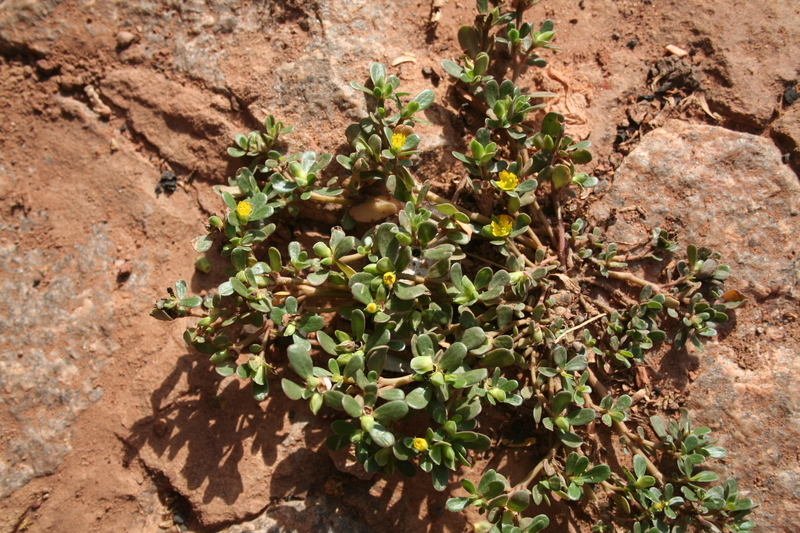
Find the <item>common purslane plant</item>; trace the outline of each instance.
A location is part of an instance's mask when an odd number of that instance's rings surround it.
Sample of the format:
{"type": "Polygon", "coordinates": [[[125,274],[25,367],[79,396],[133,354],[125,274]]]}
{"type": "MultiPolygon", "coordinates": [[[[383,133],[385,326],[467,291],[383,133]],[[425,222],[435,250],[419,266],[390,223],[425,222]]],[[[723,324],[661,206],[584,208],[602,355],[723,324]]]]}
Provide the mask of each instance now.
{"type": "MultiPolygon", "coordinates": [[[[518,0],[493,7],[479,0],[477,22],[458,31],[465,54],[442,65],[458,80],[475,113],[483,114],[483,125],[454,157],[463,164],[466,193],[458,203],[441,197],[424,178],[413,173],[421,139],[414,129],[435,97],[431,89],[412,96],[400,91],[400,80],[378,63],[370,65],[368,82],[350,84],[366,94],[371,112],[344,132],[351,151],[335,158],[345,177],[324,177],[333,156],[308,151],[286,155],[279,140],[293,129],[269,116],[263,130],[237,136],[227,153],[245,162],[227,186],[217,186],[227,211],[208,220],[208,232],[193,242],[198,253],[218,253],[230,261],[225,280],[209,297],[189,296],[183,280],[151,312],[158,319],[197,318],[184,334],[185,342],[210,358],[219,374],[249,380],[255,400],[264,400],[277,380],[286,396],[306,403],[314,415],[325,409],[336,413],[326,445],[332,450],[349,449],[366,471],[414,476],[419,468],[430,475],[435,490],[448,489],[453,473],[493,446],[481,413],[489,409],[507,410],[533,428],[527,444],[536,444],[538,463],[518,480],[489,469],[478,481],[460,480],[466,495],[448,500],[452,512],[475,506],[485,517],[475,531],[534,533],[548,527],[547,505],[554,501],[593,502],[594,531],[656,532],[750,530],[751,500],[741,496],[733,479],[715,485],[718,476],[702,464],[726,456],[703,428],[693,428],[685,410],[677,421],[652,416],[649,427],[629,428],[632,396],[615,393],[603,383],[626,380],[625,370],[644,361],[648,351],[667,341],[681,349],[689,341],[697,348],[744,298],[721,287],[729,272],[716,253],[689,245],[684,256],[667,233],[657,228],[649,241],[635,247],[606,241],[602,229],[565,213],[564,206],[598,181],[575,167],[590,162],[589,142],[570,138],[560,113],[535,114],[549,93],[527,93],[515,83],[525,66],[543,66],[535,50],[553,48],[554,24],[547,20],[536,30],[522,18],[535,1],[518,0]],[[299,213],[306,202],[337,206],[342,224],[311,245],[273,243],[276,222],[299,213]],[[598,432],[614,437],[620,472],[600,460],[588,437],[598,432]],[[640,277],[643,264],[666,261],[660,280],[640,277]],[[492,212],[483,214],[470,207],[475,196],[491,197],[492,212]]],[[[197,268],[208,271],[208,260],[200,257],[197,268]]]]}

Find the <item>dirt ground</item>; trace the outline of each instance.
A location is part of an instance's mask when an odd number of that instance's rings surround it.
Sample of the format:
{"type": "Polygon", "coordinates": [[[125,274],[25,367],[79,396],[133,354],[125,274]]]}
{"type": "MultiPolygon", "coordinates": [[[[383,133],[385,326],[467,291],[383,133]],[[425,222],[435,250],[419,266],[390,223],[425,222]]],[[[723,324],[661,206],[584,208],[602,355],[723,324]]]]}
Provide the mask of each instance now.
{"type": "MultiPolygon", "coordinates": [[[[466,519],[443,510],[447,494],[435,494],[425,482],[359,481],[338,471],[323,446],[326,424],[316,426],[304,406],[290,404],[278,390],[265,405],[254,404],[237,381],[219,378],[201,356],[189,353],[181,338],[184,323],[160,323],[147,316],[153,303],[176,279],[186,279],[197,293],[214,287],[220,280],[195,273],[191,238],[201,234],[207,217],[223,209],[211,187],[235,172],[236,164],[224,153],[234,134],[257,128],[267,112],[298,128],[288,139],[295,150],[337,151],[344,145],[343,128],[363,112],[363,102],[346,82],[364,79],[369,62],[411,58],[392,68],[412,94],[432,86],[438,98],[426,116],[434,125],[423,129],[423,170],[446,193],[462,170],[449,153],[461,146],[472,125],[439,62],[459,55],[456,30],[475,16],[473,2],[445,2],[438,25],[428,24],[434,10],[427,0],[366,1],[102,0],[0,0],[0,278],[3,310],[0,314],[0,530],[82,532],[183,530],[218,531],[253,518],[279,503],[327,499],[336,512],[363,520],[374,531],[470,531],[466,519]],[[164,178],[178,177],[175,192],[164,191],[164,178]]],[[[800,103],[791,104],[800,89],[800,5],[790,1],[765,3],[730,0],[545,0],[531,11],[534,22],[553,17],[562,51],[543,53],[550,66],[525,72],[521,86],[558,93],[551,107],[567,115],[572,134],[592,140],[595,157],[590,170],[612,188],[614,171],[643,135],[673,118],[759,135],[775,143],[794,172],[800,171],[800,103]],[[669,53],[668,44],[687,53],[669,53]]],[[[766,309],[797,314],[797,289],[751,296],[758,306],[737,315],[736,329],[760,331],[760,342],[798,346],[798,325],[787,318],[780,331],[762,327],[766,309]]],[[[770,477],[781,475],[780,464],[749,477],[751,496],[764,503],[756,517],[766,531],[790,531],[796,504],[769,497],[770,477]]],[[[687,380],[672,382],[663,393],[682,405],[686,402],[687,380]]],[[[759,367],[742,339],[726,344],[748,366],[759,367]]],[[[780,427],[798,414],[788,407],[784,419],[764,418],[764,431],[780,427]]],[[[303,518],[285,511],[280,527],[294,530],[303,518]]],[[[799,458],[797,445],[788,444],[779,451],[790,464],[799,458]]],[[[288,239],[304,231],[301,222],[282,230],[288,239]]],[[[673,372],[699,372],[691,364],[673,372]]],[[[581,525],[561,524],[565,530],[580,530],[581,525]]]]}

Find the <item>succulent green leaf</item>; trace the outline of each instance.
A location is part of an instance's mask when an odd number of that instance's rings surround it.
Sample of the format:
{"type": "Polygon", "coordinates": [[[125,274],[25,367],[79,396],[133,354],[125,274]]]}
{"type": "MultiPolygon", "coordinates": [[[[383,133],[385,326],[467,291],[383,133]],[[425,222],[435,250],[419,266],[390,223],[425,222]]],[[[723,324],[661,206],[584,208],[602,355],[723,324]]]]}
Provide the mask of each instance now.
{"type": "Polygon", "coordinates": [[[313,376],[313,362],[306,348],[298,344],[294,344],[288,347],[287,354],[291,366],[302,379],[307,379],[313,376]]]}
{"type": "Polygon", "coordinates": [[[351,288],[351,292],[354,298],[358,301],[366,305],[372,303],[373,299],[369,289],[365,284],[361,283],[354,283],[351,288]]]}
{"type": "Polygon", "coordinates": [[[565,417],[571,425],[584,425],[589,423],[594,420],[596,414],[594,410],[589,408],[584,408],[577,411],[574,411],[566,415],[565,417]]]}
{"type": "Polygon", "coordinates": [[[462,342],[455,342],[445,351],[439,363],[439,366],[441,370],[448,373],[458,368],[462,363],[467,352],[467,348],[462,342]]]}
{"type": "Polygon", "coordinates": [[[342,403],[345,395],[341,391],[335,390],[330,390],[323,393],[323,398],[326,404],[338,410],[344,410],[342,403]]]}
{"type": "Polygon", "coordinates": [[[335,434],[340,435],[348,436],[353,434],[358,429],[349,422],[342,420],[337,420],[332,422],[331,427],[335,434]]]}
{"type": "Polygon", "coordinates": [[[484,340],[486,339],[486,335],[482,327],[477,326],[466,329],[460,341],[470,350],[471,350],[483,344],[484,340]]]}
{"type": "Polygon", "coordinates": [[[638,454],[633,456],[633,461],[634,473],[637,478],[640,478],[645,475],[647,467],[645,458],[638,454]]]}
{"type": "Polygon", "coordinates": [[[192,296],[181,299],[178,303],[182,306],[188,308],[194,308],[199,307],[202,303],[202,298],[199,296],[192,296]]]}
{"type": "Polygon", "coordinates": [[[233,375],[236,370],[237,366],[235,362],[231,361],[226,361],[218,365],[217,365],[215,369],[218,374],[225,377],[233,375]]]}
{"type": "Polygon", "coordinates": [[[444,59],[440,63],[444,71],[454,77],[459,78],[463,72],[463,68],[455,62],[449,59],[444,59]]]}
{"type": "Polygon", "coordinates": [[[342,405],[347,414],[353,417],[360,417],[363,411],[361,404],[356,401],[355,399],[348,395],[344,395],[342,399],[342,405]]]}
{"type": "Polygon", "coordinates": [[[543,514],[539,514],[528,523],[526,519],[522,519],[526,521],[525,527],[522,527],[522,520],[520,521],[520,525],[522,529],[522,533],[538,533],[540,532],[549,526],[549,518],[543,514]]]}
{"type": "Polygon", "coordinates": [[[395,296],[402,300],[414,300],[425,294],[429,294],[429,291],[425,285],[407,285],[399,282],[394,285],[395,296]]]}
{"type": "Polygon", "coordinates": [[[266,380],[263,384],[259,384],[254,381],[252,384],[251,391],[253,396],[256,401],[263,401],[267,398],[269,391],[269,384],[266,380]]]}
{"type": "Polygon", "coordinates": [[[388,401],[399,401],[405,399],[405,394],[402,389],[387,389],[379,393],[380,398],[384,399],[388,401]]]}
{"type": "Polygon", "coordinates": [[[406,395],[405,401],[411,409],[424,409],[428,404],[433,395],[433,392],[430,386],[424,385],[418,387],[406,395]]]}
{"type": "Polygon", "coordinates": [[[374,410],[373,415],[377,420],[398,420],[404,417],[408,412],[409,407],[405,401],[399,400],[391,401],[384,404],[374,410]]]}
{"type": "Polygon", "coordinates": [[[515,357],[513,352],[505,348],[501,348],[490,351],[484,358],[479,360],[479,365],[485,368],[506,366],[514,363],[515,357]]]}
{"type": "Polygon", "coordinates": [[[423,110],[429,107],[433,102],[435,98],[435,94],[433,90],[429,89],[424,90],[415,97],[413,101],[419,103],[419,110],[423,110]]]}
{"type": "Polygon", "coordinates": [[[512,494],[509,499],[507,505],[508,509],[515,512],[521,512],[525,510],[530,504],[531,495],[529,490],[519,490],[512,494]]]}
{"type": "Polygon", "coordinates": [[[452,512],[459,512],[464,509],[471,503],[472,499],[468,497],[455,497],[447,500],[446,505],[447,509],[452,512]]]}
{"type": "Polygon", "coordinates": [[[375,423],[369,434],[373,441],[379,446],[383,448],[391,448],[395,443],[395,438],[392,432],[388,430],[379,423],[375,423]]]}
{"type": "Polygon", "coordinates": [[[611,475],[611,471],[609,465],[598,465],[585,472],[582,476],[584,479],[591,483],[598,483],[606,480],[611,475]]]}
{"type": "Polygon", "coordinates": [[[548,112],[542,122],[541,128],[541,132],[546,135],[549,135],[554,137],[560,135],[563,121],[564,123],[564,116],[555,112],[548,112]]]}
{"type": "Polygon", "coordinates": [[[567,431],[557,430],[557,434],[562,443],[569,447],[576,448],[580,447],[583,443],[581,437],[576,434],[572,432],[567,431]]]}

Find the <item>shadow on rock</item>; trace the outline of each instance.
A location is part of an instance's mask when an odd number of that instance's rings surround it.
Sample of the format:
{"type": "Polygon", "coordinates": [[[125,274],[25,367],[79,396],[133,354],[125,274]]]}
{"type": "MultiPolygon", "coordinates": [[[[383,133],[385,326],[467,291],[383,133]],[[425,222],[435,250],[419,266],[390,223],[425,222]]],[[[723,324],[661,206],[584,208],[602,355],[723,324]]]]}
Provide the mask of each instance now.
{"type": "MultiPolygon", "coordinates": [[[[364,523],[373,531],[383,531],[390,533],[412,531],[427,532],[454,531],[463,531],[466,526],[466,517],[460,513],[452,513],[446,510],[445,504],[448,498],[452,496],[449,492],[437,492],[431,487],[430,475],[418,470],[418,475],[412,479],[408,479],[398,474],[390,478],[378,475],[367,481],[360,480],[349,474],[336,474],[327,481],[324,488],[326,494],[337,500],[364,523]]],[[[456,490],[457,484],[452,482],[452,487],[456,490]]]]}
{"type": "MultiPolygon", "coordinates": [[[[181,357],[173,370],[151,396],[153,414],[136,422],[128,439],[130,457],[140,455],[145,447],[157,457],[171,464],[175,462],[181,464],[180,472],[188,489],[195,490],[205,485],[203,504],[219,498],[229,505],[235,503],[245,488],[239,466],[244,454],[261,454],[264,464],[272,464],[276,459],[276,447],[267,445],[267,441],[275,439],[275,430],[282,427],[283,411],[269,408],[270,401],[266,402],[267,408],[253,401],[249,388],[243,386],[237,381],[229,381],[216,396],[211,391],[215,390],[216,378],[198,364],[194,355],[187,354],[181,357]],[[169,403],[165,403],[178,385],[184,371],[188,374],[189,390],[169,403]],[[264,435],[271,432],[271,439],[264,435]]],[[[159,468],[168,473],[169,467],[164,465],[159,468]]]]}
{"type": "Polygon", "coordinates": [[[313,474],[328,459],[327,454],[316,453],[324,437],[321,431],[311,430],[307,420],[299,416],[293,417],[292,408],[297,408],[278,390],[274,390],[266,401],[258,403],[253,399],[250,387],[233,378],[222,380],[193,354],[185,354],[180,358],[172,371],[151,395],[152,414],[137,421],[125,441],[129,444],[127,462],[139,456],[150,467],[165,473],[177,491],[189,497],[195,507],[203,503],[204,524],[225,522],[261,511],[270,501],[266,493],[270,488],[275,498],[287,498],[306,491],[314,483],[313,474]],[[214,506],[205,506],[218,499],[234,509],[227,511],[235,516],[214,514],[214,506]],[[273,476],[274,471],[287,472],[285,476],[273,476]]]}
{"type": "Polygon", "coordinates": [[[271,382],[273,388],[268,399],[259,403],[252,398],[250,387],[234,378],[221,379],[195,353],[180,356],[172,370],[150,397],[152,413],[134,423],[127,438],[126,463],[139,459],[152,471],[164,473],[173,489],[186,498],[193,509],[199,528],[215,530],[256,517],[290,530],[309,523],[307,533],[322,531],[316,525],[334,523],[353,528],[341,530],[364,531],[462,531],[467,523],[464,515],[447,512],[444,503],[452,494],[435,492],[428,475],[420,471],[415,479],[374,477],[366,481],[338,471],[324,444],[330,433],[328,416],[335,414],[325,407],[318,417],[313,416],[305,403],[289,400],[282,392],[275,377],[271,382]],[[321,500],[328,501],[325,514],[312,509],[321,500]]]}
{"type": "Polygon", "coordinates": [[[700,365],[700,361],[699,357],[686,351],[686,349],[677,349],[670,347],[661,358],[659,364],[659,369],[656,374],[659,384],[664,385],[669,385],[677,391],[683,391],[690,385],[690,373],[697,371],[700,365]]]}

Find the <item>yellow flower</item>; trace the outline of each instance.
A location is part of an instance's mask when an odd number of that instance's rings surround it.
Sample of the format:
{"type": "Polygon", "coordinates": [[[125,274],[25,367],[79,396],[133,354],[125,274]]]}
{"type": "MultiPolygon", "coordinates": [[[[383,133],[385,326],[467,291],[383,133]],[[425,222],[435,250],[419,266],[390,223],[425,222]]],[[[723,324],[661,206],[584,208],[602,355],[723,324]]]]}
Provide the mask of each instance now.
{"type": "Polygon", "coordinates": [[[513,225],[514,219],[507,215],[500,215],[496,221],[493,220],[491,223],[491,228],[492,234],[496,237],[503,237],[508,236],[511,232],[513,225]]]}
{"type": "Polygon", "coordinates": [[[379,311],[379,305],[374,302],[370,302],[370,303],[366,305],[366,311],[371,314],[373,314],[379,311]]]}
{"type": "Polygon", "coordinates": [[[394,152],[399,152],[405,143],[407,138],[406,134],[401,132],[397,132],[392,135],[391,142],[391,147],[394,152]]]}
{"type": "Polygon", "coordinates": [[[516,175],[513,173],[504,170],[499,173],[499,181],[493,181],[501,190],[506,191],[510,191],[515,189],[519,185],[519,181],[516,175]]]}
{"type": "Polygon", "coordinates": [[[388,286],[392,286],[397,281],[397,277],[395,273],[393,272],[387,272],[383,274],[383,283],[388,286]]]}
{"type": "Polygon", "coordinates": [[[246,219],[251,214],[252,210],[252,203],[246,200],[242,200],[237,204],[236,213],[240,219],[246,219]]]}
{"type": "Polygon", "coordinates": [[[424,452],[428,450],[428,443],[426,439],[422,438],[415,438],[413,441],[413,446],[417,451],[424,452]]]}

